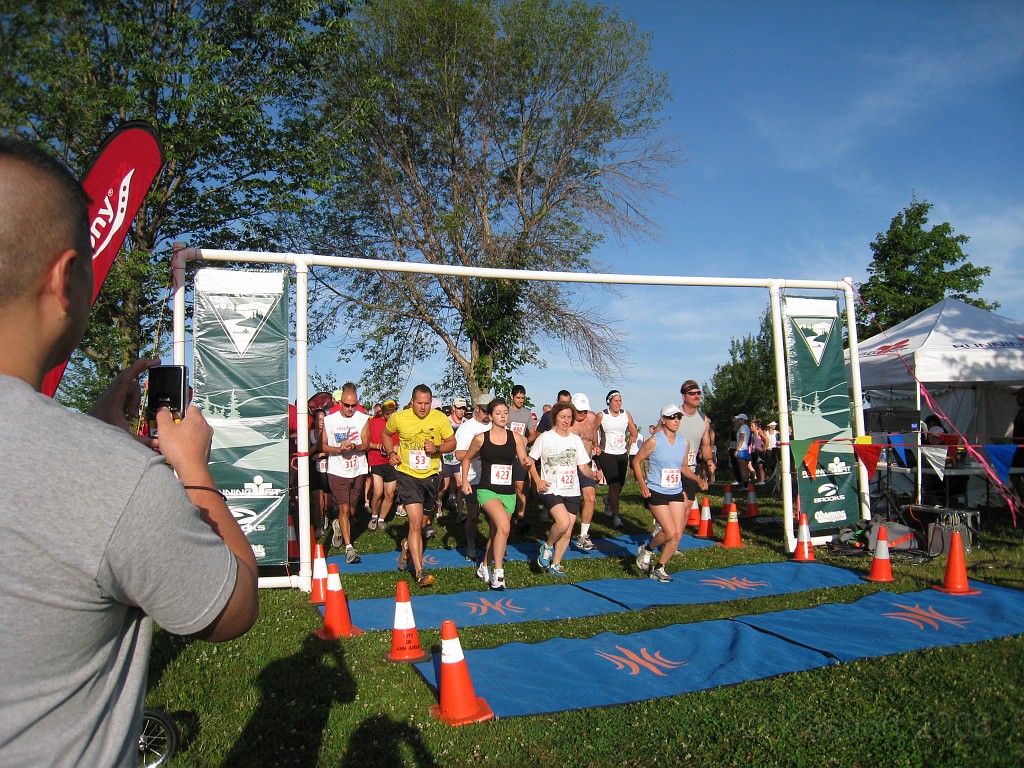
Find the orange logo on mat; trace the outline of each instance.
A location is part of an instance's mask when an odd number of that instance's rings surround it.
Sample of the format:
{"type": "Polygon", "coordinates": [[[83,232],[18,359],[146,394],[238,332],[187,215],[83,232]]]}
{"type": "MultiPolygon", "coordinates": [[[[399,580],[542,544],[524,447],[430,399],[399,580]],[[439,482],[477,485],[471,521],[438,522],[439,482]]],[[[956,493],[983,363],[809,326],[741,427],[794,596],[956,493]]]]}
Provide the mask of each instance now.
{"type": "Polygon", "coordinates": [[[746,578],[733,577],[728,579],[724,578],[706,579],[701,581],[702,584],[730,589],[734,591],[738,590],[753,589],[769,585],[769,581],[752,581],[746,578]]]}
{"type": "Polygon", "coordinates": [[[688,664],[684,661],[675,662],[662,658],[661,652],[649,653],[646,648],[642,648],[639,655],[620,646],[616,646],[617,650],[621,652],[624,656],[619,656],[615,654],[598,651],[597,655],[610,661],[615,664],[617,669],[629,668],[631,676],[639,673],[642,666],[659,676],[666,676],[662,669],[673,669],[688,664]]]}
{"type": "Polygon", "coordinates": [[[494,602],[482,597],[478,602],[466,602],[460,603],[460,605],[469,607],[471,614],[477,614],[484,615],[489,610],[494,610],[502,615],[506,615],[506,611],[514,613],[521,613],[525,611],[525,608],[514,606],[511,598],[507,599],[500,599],[494,602]]]}
{"type": "Polygon", "coordinates": [[[931,607],[926,610],[917,605],[912,607],[899,604],[894,604],[899,608],[905,609],[902,611],[881,614],[886,617],[906,621],[915,625],[920,629],[924,629],[925,625],[929,625],[934,629],[939,629],[940,623],[950,624],[961,628],[971,623],[970,619],[945,616],[931,607]]]}

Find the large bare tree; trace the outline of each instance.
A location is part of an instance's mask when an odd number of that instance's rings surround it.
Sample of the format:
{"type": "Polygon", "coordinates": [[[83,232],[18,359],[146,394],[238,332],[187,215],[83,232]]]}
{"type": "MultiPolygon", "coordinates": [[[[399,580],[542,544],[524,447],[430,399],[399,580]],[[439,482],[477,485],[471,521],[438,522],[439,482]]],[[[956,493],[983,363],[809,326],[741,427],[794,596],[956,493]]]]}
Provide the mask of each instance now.
{"type": "MultiPolygon", "coordinates": [[[[642,207],[661,186],[661,170],[678,159],[673,142],[659,133],[659,112],[668,92],[665,77],[649,68],[649,37],[601,5],[551,0],[394,0],[360,6],[352,17],[354,39],[327,83],[325,112],[356,134],[332,159],[336,164],[334,196],[325,201],[319,233],[303,232],[305,246],[335,254],[434,264],[572,271],[601,271],[588,255],[606,234],[633,237],[656,229],[642,207]]],[[[619,370],[624,335],[567,284],[490,280],[380,272],[316,271],[313,321],[318,338],[339,338],[340,360],[359,355],[370,362],[363,381],[372,391],[393,392],[416,362],[443,352],[451,363],[442,386],[446,392],[506,391],[512,373],[526,365],[544,365],[538,341],[558,342],[570,357],[604,379],[619,370]]]]}

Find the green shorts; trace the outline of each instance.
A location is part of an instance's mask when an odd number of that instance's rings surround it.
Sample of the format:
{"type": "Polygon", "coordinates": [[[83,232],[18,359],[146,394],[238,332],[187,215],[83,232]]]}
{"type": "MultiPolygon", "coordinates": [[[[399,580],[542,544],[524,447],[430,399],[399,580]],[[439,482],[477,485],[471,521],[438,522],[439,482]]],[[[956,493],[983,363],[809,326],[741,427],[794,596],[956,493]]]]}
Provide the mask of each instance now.
{"type": "Polygon", "coordinates": [[[477,489],[476,493],[478,501],[482,507],[487,502],[494,499],[500,500],[504,506],[507,514],[512,515],[515,511],[517,497],[515,493],[507,494],[499,494],[487,489],[477,489]]]}

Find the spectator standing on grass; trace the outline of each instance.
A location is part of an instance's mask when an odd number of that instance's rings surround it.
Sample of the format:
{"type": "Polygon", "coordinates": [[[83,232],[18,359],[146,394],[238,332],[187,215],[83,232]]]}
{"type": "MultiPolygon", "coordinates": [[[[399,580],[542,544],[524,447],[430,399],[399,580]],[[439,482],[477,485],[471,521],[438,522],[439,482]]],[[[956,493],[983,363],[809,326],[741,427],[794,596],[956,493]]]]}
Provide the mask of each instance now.
{"type": "Polygon", "coordinates": [[[72,354],[86,328],[94,292],[87,198],[80,184],[64,166],[27,142],[0,137],[0,410],[5,428],[0,435],[0,554],[7,567],[0,585],[0,613],[9,626],[0,644],[0,766],[136,766],[153,622],[168,632],[215,641],[229,640],[249,630],[258,615],[257,568],[252,549],[216,487],[208,466],[212,431],[199,409],[189,406],[180,422],[165,408],[156,413],[159,439],[133,439],[124,413],[137,413],[140,403],[138,376],[156,361],[138,361],[114,380],[88,415],[70,411],[40,392],[45,374],[72,354]],[[49,517],[60,508],[61,523],[75,530],[73,546],[55,544],[49,517]],[[59,441],[60,471],[40,474],[54,463],[54,439],[59,441]]]}
{"type": "Polygon", "coordinates": [[[554,519],[546,540],[542,543],[537,562],[540,567],[557,576],[565,576],[561,561],[568,547],[577,516],[582,508],[582,502],[579,478],[583,476],[593,478],[590,458],[581,438],[569,430],[577,417],[575,406],[570,403],[559,402],[551,410],[553,428],[541,434],[534,442],[529,454],[534,461],[529,471],[546,509],[554,519]]]}
{"type": "Polygon", "coordinates": [[[751,432],[748,423],[748,417],[746,413],[739,413],[734,418],[736,433],[736,459],[735,463],[737,473],[736,480],[742,484],[747,484],[749,479],[750,446],[751,432]]]}
{"type": "Polygon", "coordinates": [[[647,545],[639,545],[636,563],[643,573],[660,582],[668,582],[673,579],[666,573],[666,566],[676,552],[689,515],[690,501],[683,487],[683,478],[692,482],[701,490],[706,490],[708,486],[706,479],[694,473],[686,463],[690,447],[686,438],[679,434],[679,425],[683,415],[681,407],[670,403],[661,409],[661,428],[656,435],[646,440],[633,460],[633,470],[640,478],[640,492],[659,527],[647,545]],[[657,566],[652,567],[652,552],[661,547],[657,566]],[[641,470],[644,460],[648,461],[646,474],[641,470]]]}
{"type": "Polygon", "coordinates": [[[516,499],[513,470],[515,461],[528,468],[532,463],[526,452],[525,437],[508,429],[509,409],[505,401],[499,398],[491,401],[486,407],[490,424],[488,430],[475,436],[462,457],[463,492],[468,495],[473,492],[469,479],[471,463],[478,462],[479,475],[476,490],[478,505],[488,517],[490,531],[483,559],[477,571],[477,576],[489,584],[491,589],[501,590],[505,589],[504,560],[511,521],[516,509],[516,499]]]}
{"type": "Polygon", "coordinates": [[[626,479],[630,446],[637,441],[638,432],[631,414],[622,408],[622,397],[618,390],[611,390],[606,396],[607,409],[596,415],[595,426],[600,442],[600,450],[597,460],[609,489],[605,501],[605,513],[612,516],[614,528],[622,528],[619,507],[619,499],[622,487],[626,479]]]}
{"type": "Polygon", "coordinates": [[[397,489],[399,501],[404,506],[409,522],[409,535],[401,541],[398,562],[399,569],[404,571],[411,559],[416,585],[422,588],[435,583],[435,577],[423,568],[423,529],[428,515],[432,513],[440,483],[440,456],[455,447],[455,436],[447,415],[431,408],[432,394],[430,388],[423,383],[414,387],[411,408],[395,413],[388,419],[383,436],[384,446],[398,473],[397,489]],[[397,435],[397,441],[390,436],[397,435]]]}
{"type": "Polygon", "coordinates": [[[328,481],[338,507],[338,515],[332,522],[332,547],[337,548],[344,546],[346,562],[350,564],[360,563],[361,559],[353,544],[352,531],[352,520],[363,494],[368,468],[366,454],[367,444],[364,440],[364,428],[369,419],[366,413],[356,410],[359,404],[355,385],[347,382],[342,388],[338,411],[327,416],[324,425],[326,439],[323,444],[323,450],[328,456],[328,481]]]}

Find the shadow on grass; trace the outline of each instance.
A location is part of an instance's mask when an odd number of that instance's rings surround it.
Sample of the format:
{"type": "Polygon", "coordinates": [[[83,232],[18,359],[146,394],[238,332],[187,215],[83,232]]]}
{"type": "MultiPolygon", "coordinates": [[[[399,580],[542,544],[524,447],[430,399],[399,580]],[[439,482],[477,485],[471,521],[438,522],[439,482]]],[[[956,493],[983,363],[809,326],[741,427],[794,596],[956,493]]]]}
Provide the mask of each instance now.
{"type": "Polygon", "coordinates": [[[333,703],[349,703],[355,699],[356,685],[344,658],[345,650],[340,644],[324,641],[313,635],[308,635],[297,653],[269,664],[261,671],[257,679],[260,689],[260,702],[223,764],[224,768],[236,768],[269,765],[286,765],[317,766],[324,733],[333,703]]]}
{"type": "Polygon", "coordinates": [[[409,764],[403,758],[402,749],[403,745],[407,746],[413,757],[413,764],[419,768],[438,768],[438,764],[426,748],[417,729],[407,723],[394,720],[385,715],[376,715],[363,721],[351,736],[344,760],[341,764],[342,768],[367,768],[375,765],[384,768],[409,764]]]}

